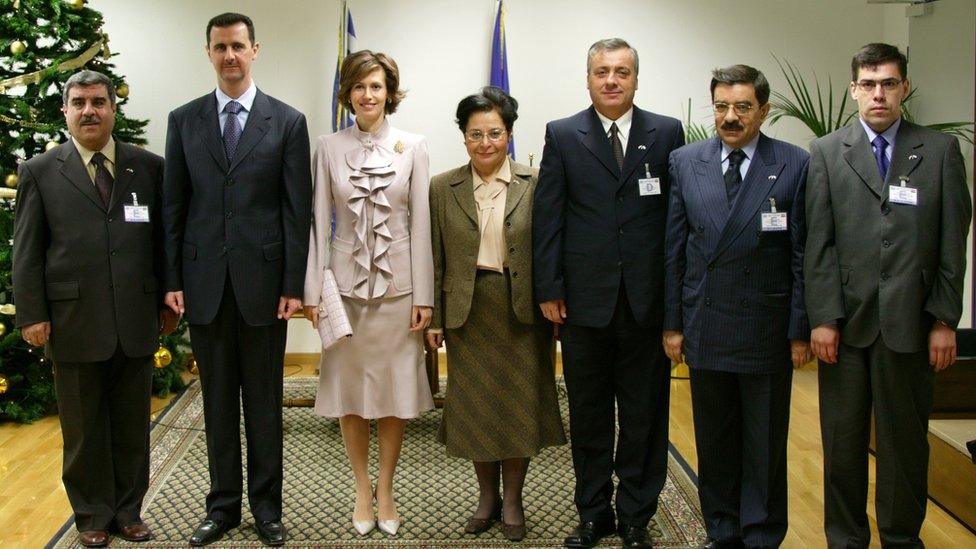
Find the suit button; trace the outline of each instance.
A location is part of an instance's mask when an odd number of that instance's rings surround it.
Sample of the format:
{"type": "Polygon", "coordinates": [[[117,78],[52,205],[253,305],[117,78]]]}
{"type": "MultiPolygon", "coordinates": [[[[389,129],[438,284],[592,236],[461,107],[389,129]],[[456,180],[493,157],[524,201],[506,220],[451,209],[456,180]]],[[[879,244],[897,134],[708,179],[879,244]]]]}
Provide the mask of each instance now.
{"type": "Polygon", "coordinates": [[[888,215],[890,212],[891,208],[887,204],[881,207],[881,214],[884,215],[888,215]]]}
{"type": "Polygon", "coordinates": [[[887,248],[888,247],[890,247],[891,243],[889,240],[885,239],[883,242],[883,246],[887,248]]]}
{"type": "Polygon", "coordinates": [[[697,232],[700,234],[704,232],[704,227],[701,225],[700,224],[697,228],[697,232]]]}
{"type": "Polygon", "coordinates": [[[511,273],[513,278],[518,278],[518,272],[513,272],[511,273]]]}
{"type": "Polygon", "coordinates": [[[887,280],[891,277],[890,276],[887,272],[882,271],[881,274],[881,279],[883,280],[887,280]]]}
{"type": "Polygon", "coordinates": [[[511,227],[511,223],[510,221],[506,221],[505,224],[506,227],[511,227]]]}
{"type": "Polygon", "coordinates": [[[221,251],[222,254],[226,254],[228,250],[226,246],[222,246],[221,251]]]}
{"type": "Polygon", "coordinates": [[[747,300],[743,299],[742,301],[741,299],[741,306],[744,308],[748,308],[749,306],[749,304],[747,300]]]}
{"type": "Polygon", "coordinates": [[[623,235],[624,234],[624,230],[623,229],[619,229],[618,232],[619,235],[623,235]]]}
{"type": "Polygon", "coordinates": [[[108,217],[107,220],[108,223],[112,223],[113,222],[113,218],[112,217],[108,217]]]}
{"type": "Polygon", "coordinates": [[[714,266],[713,264],[709,264],[707,267],[707,270],[710,271],[714,271],[714,266]]]}
{"type": "Polygon", "coordinates": [[[516,253],[516,248],[514,247],[510,247],[508,251],[509,251],[510,254],[512,254],[516,253]]]}
{"type": "Polygon", "coordinates": [[[115,250],[111,250],[110,253],[111,256],[115,256],[117,255],[117,251],[115,250]]]}
{"type": "Polygon", "coordinates": [[[710,298],[706,298],[704,301],[706,307],[710,307],[712,303],[712,299],[710,298]]]}
{"type": "Polygon", "coordinates": [[[226,183],[226,186],[232,186],[235,184],[235,180],[232,178],[228,178],[225,183],[226,183]]]}
{"type": "Polygon", "coordinates": [[[226,218],[229,219],[233,217],[233,213],[234,212],[230,211],[225,214],[226,218]]]}
{"type": "Polygon", "coordinates": [[[743,268],[743,273],[746,274],[750,274],[751,272],[750,268],[747,266],[743,268]]]}
{"type": "Polygon", "coordinates": [[[616,265],[619,267],[623,266],[622,265],[622,261],[617,261],[616,265]]]}
{"type": "Polygon", "coordinates": [[[624,198],[622,197],[618,197],[617,200],[618,203],[622,203],[624,200],[624,198]]]}

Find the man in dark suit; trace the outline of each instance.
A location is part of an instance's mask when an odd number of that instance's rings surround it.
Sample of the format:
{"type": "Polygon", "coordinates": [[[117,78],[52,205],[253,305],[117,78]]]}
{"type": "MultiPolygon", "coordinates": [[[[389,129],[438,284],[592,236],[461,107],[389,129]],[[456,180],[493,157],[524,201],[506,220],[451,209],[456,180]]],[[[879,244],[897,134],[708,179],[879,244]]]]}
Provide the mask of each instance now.
{"type": "Polygon", "coordinates": [[[963,161],[957,139],[902,120],[901,103],[910,91],[906,57],[893,46],[878,43],[865,45],[853,58],[850,92],[859,107],[856,121],[812,143],[806,203],[808,235],[804,265],[812,350],[820,360],[818,375],[825,478],[825,530],[829,547],[867,547],[871,538],[867,516],[868,450],[872,410],[875,418],[877,481],[876,502],[878,528],[883,546],[922,546],[919,534],[926,510],[928,453],[927,424],[933,401],[933,373],[956,362],[956,327],[961,315],[967,240],[972,210],[963,161]]]}
{"type": "Polygon", "coordinates": [[[170,332],[178,318],[163,311],[157,285],[162,273],[162,229],[159,221],[163,160],[158,155],[112,139],[117,95],[112,81],[101,73],[84,70],[69,77],[63,89],[63,110],[71,140],[20,165],[13,256],[13,281],[17,324],[29,345],[46,346],[46,354],[54,363],[54,379],[64,444],[62,477],[82,545],[100,548],[108,543],[110,529],[128,541],[147,541],[152,535],[141,521],[141,506],[149,481],[149,422],[153,355],[157,348],[161,324],[170,332]]]}
{"type": "Polygon", "coordinates": [[[809,331],[803,299],[804,193],[809,155],[798,147],[764,136],[759,130],[770,108],[768,82],[761,71],[741,64],[713,71],[711,87],[717,137],[685,146],[670,155],[671,194],[667,238],[664,349],[673,362],[682,363],[682,352],[689,367],[697,452],[700,502],[709,539],[705,547],[779,547],[787,532],[787,436],[789,423],[792,365],[799,367],[812,359],[808,343],[809,331]]]}
{"type": "Polygon", "coordinates": [[[248,460],[248,499],[260,540],[267,545],[282,545],[287,535],[281,520],[282,463],[282,381],[287,319],[301,307],[311,214],[311,183],[308,132],[304,115],[257,89],[250,76],[250,64],[259,54],[252,21],[242,14],[229,13],[216,16],[207,25],[207,51],[218,77],[218,89],[173,111],[169,116],[164,193],[167,269],[167,304],[186,315],[202,384],[211,482],[206,517],[190,538],[190,545],[207,545],[241,522],[242,468],[238,411],[243,400],[248,460]]]}
{"type": "Polygon", "coordinates": [[[668,440],[669,364],[657,342],[663,318],[664,238],[669,187],[666,161],[671,151],[685,143],[680,121],[641,110],[633,105],[638,73],[638,53],[622,39],[609,39],[596,42],[588,52],[587,83],[593,106],[570,117],[548,123],[533,211],[533,234],[535,297],[546,317],[560,326],[565,376],[569,399],[571,442],[577,482],[575,500],[581,522],[564,541],[568,547],[592,547],[614,530],[613,473],[617,473],[616,512],[620,533],[626,547],[649,547],[646,526],[657,509],[657,499],[665,481],[668,440]],[[619,439],[614,453],[614,404],[619,418],[619,439]]]}

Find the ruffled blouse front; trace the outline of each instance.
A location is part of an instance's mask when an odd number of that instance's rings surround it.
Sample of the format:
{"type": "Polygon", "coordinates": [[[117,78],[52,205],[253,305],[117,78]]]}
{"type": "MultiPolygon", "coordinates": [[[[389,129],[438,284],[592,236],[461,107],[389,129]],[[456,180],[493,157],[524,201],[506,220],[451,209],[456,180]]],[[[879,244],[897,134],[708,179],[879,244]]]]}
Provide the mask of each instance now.
{"type": "Polygon", "coordinates": [[[355,263],[352,293],[355,297],[363,300],[379,298],[385,295],[393,277],[388,254],[393,238],[387,225],[392,209],[384,191],[396,177],[393,162],[395,152],[392,145],[387,142],[390,128],[388,120],[383,125],[374,133],[364,132],[354,125],[351,130],[360,145],[346,152],[345,159],[351,171],[349,179],[353,189],[346,205],[354,216],[354,243],[352,257],[355,263]],[[370,274],[376,272],[371,285],[370,274]]]}

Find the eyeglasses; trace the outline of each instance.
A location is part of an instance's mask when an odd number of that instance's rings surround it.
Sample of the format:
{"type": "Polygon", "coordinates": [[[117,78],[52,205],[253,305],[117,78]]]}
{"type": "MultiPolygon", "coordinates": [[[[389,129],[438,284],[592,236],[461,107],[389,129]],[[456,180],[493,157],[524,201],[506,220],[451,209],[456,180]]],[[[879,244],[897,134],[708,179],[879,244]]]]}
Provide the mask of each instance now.
{"type": "Polygon", "coordinates": [[[719,115],[725,115],[731,107],[737,116],[745,116],[751,113],[756,107],[750,103],[739,102],[731,105],[723,102],[714,102],[712,105],[715,113],[719,115]]]}
{"type": "Polygon", "coordinates": [[[887,79],[879,81],[869,80],[866,79],[855,82],[856,86],[863,92],[872,92],[880,85],[884,92],[888,93],[894,91],[900,84],[904,82],[903,80],[895,79],[887,79]]]}
{"type": "Polygon", "coordinates": [[[469,131],[464,134],[465,140],[472,143],[480,143],[486,136],[490,142],[499,142],[507,134],[506,130],[495,128],[486,133],[479,130],[473,130],[469,131]]]}

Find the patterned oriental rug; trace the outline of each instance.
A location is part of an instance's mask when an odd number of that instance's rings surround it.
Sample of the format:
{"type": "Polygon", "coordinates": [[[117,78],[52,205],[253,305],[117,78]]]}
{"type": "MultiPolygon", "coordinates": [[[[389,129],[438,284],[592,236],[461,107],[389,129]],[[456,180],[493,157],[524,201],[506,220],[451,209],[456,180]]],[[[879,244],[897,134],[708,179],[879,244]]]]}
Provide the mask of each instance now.
{"type": "MultiPolygon", "coordinates": [[[[315,416],[310,408],[284,408],[284,522],[289,531],[288,547],[421,547],[425,548],[558,547],[578,519],[573,503],[574,476],[569,445],[546,449],[531,462],[524,491],[528,537],[517,545],[506,541],[497,526],[477,537],[463,534],[463,525],[476,506],[478,489],[472,465],[468,461],[448,457],[436,439],[441,410],[433,410],[408,423],[396,480],[398,508],[403,523],[396,538],[390,538],[375,529],[367,538],[356,535],[349,521],[354,499],[353,476],[348,466],[337,421],[315,416]]],[[[144,503],[143,517],[154,533],[153,541],[131,545],[142,548],[183,546],[196,525],[205,516],[204,501],[209,485],[200,383],[194,382],[157,418],[151,437],[152,455],[150,488],[144,503]]],[[[655,547],[695,547],[706,540],[695,484],[687,465],[674,448],[670,449],[668,478],[650,529],[655,547]]],[[[213,546],[220,547],[259,546],[246,500],[242,524],[213,546]]],[[[317,379],[310,377],[285,378],[284,399],[314,398],[317,379]]],[[[73,521],[69,520],[47,547],[80,547],[73,521]]],[[[558,387],[563,421],[569,423],[565,389],[560,379],[558,387]]],[[[376,476],[376,442],[373,435],[371,474],[376,476]]],[[[607,537],[601,547],[620,547],[618,537],[607,537]]],[[[127,545],[123,540],[113,536],[112,546],[127,545]]]]}

